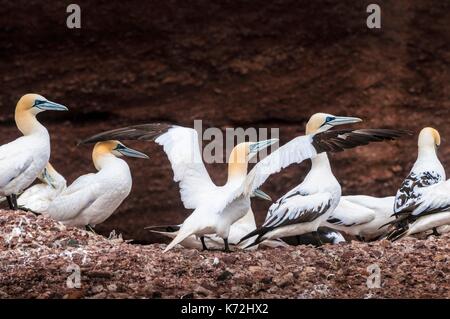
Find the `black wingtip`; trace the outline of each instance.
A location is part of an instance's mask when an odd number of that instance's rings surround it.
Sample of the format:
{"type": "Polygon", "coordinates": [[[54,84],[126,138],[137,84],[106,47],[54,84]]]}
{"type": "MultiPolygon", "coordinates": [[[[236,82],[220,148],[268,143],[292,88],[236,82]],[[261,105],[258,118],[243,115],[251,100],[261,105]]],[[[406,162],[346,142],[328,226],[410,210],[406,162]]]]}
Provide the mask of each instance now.
{"type": "Polygon", "coordinates": [[[78,142],[78,146],[87,144],[91,144],[103,141],[112,140],[154,140],[159,136],[167,132],[173,125],[169,124],[161,123],[149,123],[147,124],[136,125],[110,130],[106,131],[89,137],[78,142]]]}

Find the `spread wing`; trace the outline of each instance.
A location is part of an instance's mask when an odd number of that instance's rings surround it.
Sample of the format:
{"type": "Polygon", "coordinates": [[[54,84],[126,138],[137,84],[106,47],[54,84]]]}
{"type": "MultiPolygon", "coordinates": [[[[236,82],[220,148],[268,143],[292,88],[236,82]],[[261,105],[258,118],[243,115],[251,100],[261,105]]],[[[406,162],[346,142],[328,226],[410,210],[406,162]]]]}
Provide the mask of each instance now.
{"type": "Polygon", "coordinates": [[[89,144],[98,142],[102,141],[113,140],[153,140],[162,134],[166,132],[171,126],[167,124],[159,123],[152,123],[148,124],[136,125],[117,129],[111,130],[97,134],[83,140],[78,144],[89,144]]]}
{"type": "Polygon", "coordinates": [[[328,223],[335,225],[343,226],[347,227],[364,224],[370,222],[375,219],[376,215],[373,210],[363,206],[354,203],[342,197],[338,205],[327,220],[328,223]]]}
{"type": "Polygon", "coordinates": [[[366,145],[372,142],[378,142],[386,140],[393,140],[409,133],[405,131],[389,129],[363,129],[353,130],[347,129],[345,130],[331,130],[314,134],[297,137],[284,145],[256,164],[247,177],[247,187],[252,192],[260,187],[266,181],[269,176],[294,163],[299,163],[305,160],[313,157],[322,152],[339,152],[345,149],[353,148],[362,145],[366,145]]]}
{"type": "Polygon", "coordinates": [[[205,167],[202,159],[198,136],[197,132],[194,129],[182,127],[171,127],[168,131],[157,138],[155,142],[162,146],[171,164],[174,175],[174,181],[179,182],[181,198],[186,208],[190,209],[194,209],[199,206],[202,202],[210,198],[210,194],[218,188],[212,181],[205,167]]]}

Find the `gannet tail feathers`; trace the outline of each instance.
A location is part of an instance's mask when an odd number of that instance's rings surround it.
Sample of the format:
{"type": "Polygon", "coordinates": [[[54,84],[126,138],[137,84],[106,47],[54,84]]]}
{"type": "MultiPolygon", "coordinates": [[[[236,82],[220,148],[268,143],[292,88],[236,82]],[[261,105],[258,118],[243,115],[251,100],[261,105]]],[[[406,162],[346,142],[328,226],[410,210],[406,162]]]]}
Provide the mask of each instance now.
{"type": "Polygon", "coordinates": [[[257,238],[250,244],[243,248],[245,249],[249,248],[258,244],[262,242],[263,241],[262,238],[265,234],[271,230],[271,229],[264,227],[262,228],[256,229],[248,234],[241,238],[237,245],[241,244],[244,241],[252,237],[257,236],[257,238]]]}
{"type": "Polygon", "coordinates": [[[165,253],[172,249],[175,246],[180,243],[188,237],[194,233],[191,230],[185,229],[181,228],[180,228],[179,232],[177,235],[168,246],[164,249],[163,253],[165,253]]]}
{"type": "Polygon", "coordinates": [[[89,144],[109,140],[154,140],[162,134],[164,134],[172,125],[161,123],[153,123],[149,124],[136,125],[117,129],[104,132],[94,135],[79,142],[79,144],[89,144]]]}

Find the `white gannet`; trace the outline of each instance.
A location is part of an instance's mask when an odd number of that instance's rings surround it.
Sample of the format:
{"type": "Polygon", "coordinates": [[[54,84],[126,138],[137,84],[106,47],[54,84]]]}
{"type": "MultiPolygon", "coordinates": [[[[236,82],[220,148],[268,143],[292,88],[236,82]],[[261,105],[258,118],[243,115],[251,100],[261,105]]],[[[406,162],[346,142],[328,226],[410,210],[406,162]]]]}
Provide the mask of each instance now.
{"type": "Polygon", "coordinates": [[[50,204],[62,191],[66,189],[66,181],[64,177],[58,173],[49,162],[38,177],[43,183],[41,184],[37,184],[27,189],[18,197],[17,202],[20,208],[31,211],[35,213],[42,213],[46,212],[50,204]]]}
{"type": "MultiPolygon", "coordinates": [[[[332,172],[326,151],[338,151],[343,149],[366,144],[372,141],[377,141],[393,139],[405,134],[405,131],[375,129],[326,131],[334,125],[358,122],[362,120],[355,118],[343,118],[321,113],[312,116],[306,126],[306,135],[295,139],[280,148],[256,165],[264,166],[276,152],[288,152],[284,148],[294,152],[309,149],[314,150],[311,160],[312,164],[311,169],[301,184],[291,190],[270,207],[264,224],[259,228],[243,237],[242,241],[257,236],[250,246],[255,245],[265,240],[301,235],[306,233],[315,232],[319,226],[323,224],[339,203],[341,195],[341,187],[332,172]]],[[[266,178],[265,173],[259,174],[255,179],[266,178]]]]}
{"type": "Polygon", "coordinates": [[[250,207],[250,195],[255,193],[268,177],[293,163],[298,163],[315,156],[319,153],[327,151],[340,151],[344,149],[367,144],[372,141],[380,141],[386,139],[392,139],[405,133],[397,130],[342,130],[326,131],[335,125],[359,122],[359,118],[339,117],[328,114],[318,113],[313,116],[309,125],[321,122],[314,133],[296,138],[278,149],[255,165],[248,175],[246,174],[248,158],[255,156],[256,152],[272,144],[275,140],[271,140],[255,143],[243,143],[234,149],[230,157],[228,182],[225,186],[219,187],[213,184],[202,161],[197,132],[193,129],[176,126],[166,126],[159,124],[145,124],[116,129],[101,133],[86,139],[81,143],[92,143],[108,137],[124,140],[151,140],[153,136],[147,137],[149,131],[153,132],[161,127],[161,134],[154,142],[162,145],[171,162],[175,181],[180,183],[180,194],[186,209],[196,209],[184,222],[176,238],[167,246],[166,251],[193,234],[200,236],[211,234],[216,234],[224,240],[225,250],[228,250],[228,235],[231,224],[243,217],[250,207]],[[236,163],[235,156],[247,159],[242,163],[236,163]]]}
{"type": "Polygon", "coordinates": [[[58,196],[52,201],[44,215],[48,215],[54,219],[59,221],[68,226],[94,226],[101,223],[113,214],[113,213],[130,193],[132,185],[132,178],[128,164],[123,160],[118,157],[124,156],[148,159],[147,155],[127,147],[118,141],[103,141],[96,144],[93,150],[92,157],[94,165],[98,172],[80,176],[58,196]]]}
{"type": "Polygon", "coordinates": [[[394,196],[386,197],[381,198],[363,195],[355,195],[351,196],[342,196],[338,205],[325,222],[324,225],[358,238],[359,240],[368,241],[374,240],[387,233],[389,228],[386,224],[394,219],[393,214],[394,196]]]}
{"type": "MultiPolygon", "coordinates": [[[[250,208],[246,215],[231,225],[230,232],[228,240],[230,247],[243,248],[246,244],[246,242],[237,245],[240,240],[243,236],[256,229],[256,224],[254,215],[252,209],[250,208]]],[[[205,235],[202,239],[192,234],[180,243],[183,247],[201,250],[210,250],[208,249],[220,250],[224,250],[224,243],[222,239],[216,235],[205,235]]],[[[178,225],[160,226],[153,226],[145,228],[155,233],[172,239],[176,237],[182,224],[178,225]]],[[[274,241],[266,241],[262,244],[269,247],[287,247],[287,244],[280,240],[274,241]]]]}
{"type": "Polygon", "coordinates": [[[440,146],[441,140],[439,133],[435,128],[427,127],[421,130],[418,140],[418,156],[409,174],[403,182],[396,195],[394,209],[395,220],[390,222],[394,227],[386,238],[396,240],[402,237],[414,234],[445,225],[450,223],[450,181],[445,181],[446,177],[445,171],[436,153],[436,149],[440,146]]]}
{"type": "Polygon", "coordinates": [[[156,143],[162,146],[171,164],[174,175],[174,181],[179,182],[181,199],[186,209],[195,209],[192,213],[180,226],[175,237],[165,250],[166,252],[192,235],[199,237],[204,244],[204,235],[215,235],[221,238],[225,250],[229,252],[229,239],[231,225],[246,215],[250,208],[250,195],[261,196],[262,192],[258,191],[247,192],[245,188],[248,163],[260,151],[276,143],[278,139],[241,143],[234,147],[229,157],[227,182],[222,186],[215,185],[211,179],[202,160],[197,131],[190,128],[175,126],[162,126],[161,133],[155,140],[153,135],[149,138],[148,131],[155,132],[159,124],[150,124],[114,130],[99,134],[82,142],[89,143],[111,136],[120,137],[128,139],[154,139],[156,143]]]}
{"type": "Polygon", "coordinates": [[[0,146],[0,196],[6,196],[10,209],[18,209],[17,199],[17,195],[32,184],[39,174],[42,172],[49,160],[50,154],[50,141],[49,134],[46,128],[36,120],[36,115],[46,110],[59,111],[64,111],[68,110],[65,106],[49,101],[45,98],[36,94],[26,94],[20,98],[16,106],[15,113],[15,121],[18,128],[23,135],[10,143],[0,146]]]}

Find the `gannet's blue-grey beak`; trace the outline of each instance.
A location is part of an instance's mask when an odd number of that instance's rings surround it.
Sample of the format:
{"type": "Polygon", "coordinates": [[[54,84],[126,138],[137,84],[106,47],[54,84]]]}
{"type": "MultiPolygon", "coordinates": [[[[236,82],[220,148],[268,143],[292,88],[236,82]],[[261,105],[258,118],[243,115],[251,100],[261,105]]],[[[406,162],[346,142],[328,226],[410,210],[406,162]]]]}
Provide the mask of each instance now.
{"type": "Polygon", "coordinates": [[[253,197],[255,197],[272,202],[272,198],[269,195],[258,189],[253,192],[253,197]]]}
{"type": "Polygon", "coordinates": [[[55,189],[56,189],[56,185],[55,181],[51,176],[48,171],[45,167],[42,173],[42,178],[45,183],[55,189]]]}
{"type": "Polygon", "coordinates": [[[335,116],[328,120],[327,123],[328,124],[332,126],[342,125],[346,124],[350,124],[355,123],[362,122],[362,119],[355,117],[349,117],[335,116]]]}
{"type": "Polygon", "coordinates": [[[280,140],[278,139],[267,139],[269,140],[265,140],[257,142],[250,144],[249,158],[253,158],[258,152],[274,144],[280,140]]]}
{"type": "Polygon", "coordinates": [[[141,152],[134,150],[123,145],[119,144],[116,148],[117,151],[123,155],[128,157],[141,158],[145,159],[149,159],[149,157],[145,154],[141,152]]]}
{"type": "Polygon", "coordinates": [[[41,110],[46,111],[68,111],[68,109],[66,106],[53,102],[46,100],[36,100],[33,106],[41,110]]]}

